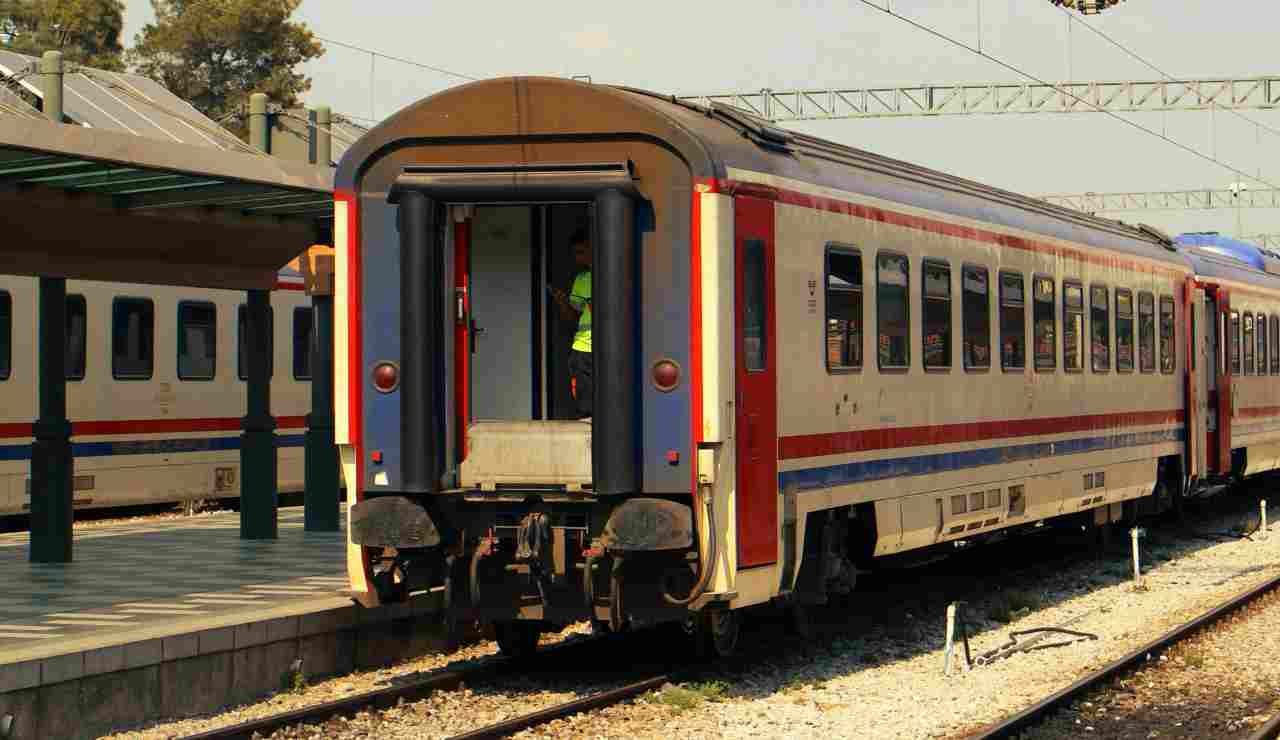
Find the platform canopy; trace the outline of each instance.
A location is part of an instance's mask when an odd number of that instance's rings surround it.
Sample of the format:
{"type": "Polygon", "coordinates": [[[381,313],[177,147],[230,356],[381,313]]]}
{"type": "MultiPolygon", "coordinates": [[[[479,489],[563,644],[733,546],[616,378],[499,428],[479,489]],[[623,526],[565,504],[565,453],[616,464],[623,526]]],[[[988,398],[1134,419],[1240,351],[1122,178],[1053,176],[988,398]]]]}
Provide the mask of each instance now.
{"type": "Polygon", "coordinates": [[[330,169],[289,162],[267,156],[144,138],[129,134],[70,125],[61,125],[21,116],[0,116],[0,207],[5,215],[5,238],[0,239],[0,273],[240,289],[272,287],[277,270],[315,242],[326,241],[326,222],[332,220],[332,175],[330,169]]]}
{"type": "Polygon", "coordinates": [[[38,111],[44,100],[32,58],[0,50],[0,208],[4,214],[5,235],[0,241],[0,274],[10,274],[238,289],[272,288],[278,270],[312,244],[329,242],[332,217],[332,169],[289,161],[257,151],[153,81],[143,77],[69,65],[64,80],[63,124],[52,123],[38,111]]]}

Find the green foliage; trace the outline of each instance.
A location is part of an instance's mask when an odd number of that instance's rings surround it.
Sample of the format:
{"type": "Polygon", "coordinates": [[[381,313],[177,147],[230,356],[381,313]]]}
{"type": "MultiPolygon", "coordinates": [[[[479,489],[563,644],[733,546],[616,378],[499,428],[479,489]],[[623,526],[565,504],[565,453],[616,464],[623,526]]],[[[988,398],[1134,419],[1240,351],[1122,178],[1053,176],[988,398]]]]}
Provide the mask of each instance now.
{"type": "Polygon", "coordinates": [[[121,0],[0,0],[0,46],[11,51],[37,57],[50,50],[62,50],[65,62],[76,63],[107,70],[123,70],[123,48],[121,44],[124,5],[121,0]]]}
{"type": "Polygon", "coordinates": [[[718,702],[724,699],[727,686],[723,681],[708,681],[699,683],[691,683],[679,685],[665,685],[654,697],[654,701],[672,707],[675,711],[680,712],[694,708],[705,702],[718,702]]]}
{"type": "Polygon", "coordinates": [[[138,73],[155,79],[215,121],[239,120],[227,127],[242,135],[246,128],[248,97],[255,92],[266,92],[271,102],[288,108],[298,105],[300,95],[310,89],[311,79],[295,71],[297,66],[323,54],[324,49],[305,24],[289,20],[303,0],[151,0],[157,20],[142,29],[127,57],[138,73]]]}

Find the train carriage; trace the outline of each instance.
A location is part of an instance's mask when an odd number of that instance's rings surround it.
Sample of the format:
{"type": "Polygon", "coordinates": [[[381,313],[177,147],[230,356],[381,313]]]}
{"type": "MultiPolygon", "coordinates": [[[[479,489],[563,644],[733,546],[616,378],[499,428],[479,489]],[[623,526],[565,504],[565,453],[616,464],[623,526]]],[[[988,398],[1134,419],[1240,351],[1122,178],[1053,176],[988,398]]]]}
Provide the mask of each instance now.
{"type": "MultiPolygon", "coordinates": [[[[181,503],[239,498],[240,418],[244,414],[246,373],[242,362],[244,292],[69,279],[67,287],[67,409],[73,425],[74,505],[77,510],[148,504],[181,503]]],[[[0,517],[29,512],[32,421],[37,415],[37,278],[0,275],[0,469],[0,517]]],[[[272,407],[277,420],[278,492],[299,493],[303,488],[305,416],[310,407],[310,355],[312,315],[299,272],[285,268],[272,295],[272,407]]]]}
{"type": "MultiPolygon", "coordinates": [[[[403,598],[408,589],[443,584],[450,613],[495,622],[503,649],[521,652],[549,625],[590,618],[600,629],[686,619],[719,651],[732,649],[739,609],[772,601],[804,604],[852,588],[859,569],[924,560],[972,543],[1057,523],[1096,527],[1172,505],[1179,497],[1260,468],[1235,468],[1205,451],[1217,398],[1188,372],[1192,355],[1209,351],[1192,259],[1165,235],[1049,206],[1045,203],[775,127],[727,106],[704,108],[643,91],[543,78],[511,78],[470,84],[434,95],[392,116],[347,151],[336,178],[338,436],[350,504],[349,568],[353,592],[364,605],[403,598]],[[574,280],[568,235],[582,227],[591,235],[595,386],[591,419],[577,418],[566,361],[575,326],[558,315],[547,290],[574,280]]],[[[1228,365],[1213,387],[1231,383],[1228,365]]]]}

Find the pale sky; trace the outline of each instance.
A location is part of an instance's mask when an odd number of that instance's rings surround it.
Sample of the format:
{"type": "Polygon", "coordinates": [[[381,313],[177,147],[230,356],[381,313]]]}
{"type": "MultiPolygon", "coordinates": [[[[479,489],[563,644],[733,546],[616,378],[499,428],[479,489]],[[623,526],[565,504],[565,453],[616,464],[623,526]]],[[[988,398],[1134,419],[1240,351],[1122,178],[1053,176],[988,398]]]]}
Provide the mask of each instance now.
{"type": "MultiPolygon", "coordinates": [[[[317,35],[478,77],[518,74],[590,74],[595,82],[618,83],[676,94],[816,87],[1007,81],[1018,79],[1011,72],[854,1],[832,2],[729,0],[542,2],[367,0],[305,0],[298,15],[317,35]]],[[[1223,188],[1240,177],[1098,113],[1074,115],[978,116],[788,124],[811,134],[1027,194],[1223,188]]],[[[1119,8],[1087,20],[1173,76],[1266,76],[1280,23],[1280,5],[1266,0],[1127,0],[1119,8]]],[[[1153,80],[1159,76],[1074,23],[1069,35],[1063,13],[1045,0],[874,0],[976,46],[981,31],[982,49],[1044,79],[1105,80],[1153,80]]],[[[306,67],[314,86],[306,101],[356,116],[382,118],[414,101],[463,81],[379,57],[370,76],[370,56],[329,44],[327,55],[306,67]]],[[[1121,114],[1218,159],[1280,186],[1280,137],[1226,112],[1121,114]]],[[[1115,214],[1128,222],[1144,221],[1173,232],[1209,230],[1237,233],[1235,211],[1179,212],[1147,211],[1115,214]]],[[[1280,212],[1253,208],[1240,213],[1244,233],[1280,233],[1280,212]]],[[[149,0],[126,0],[125,45],[152,16],[149,0]]],[[[1280,112],[1246,111],[1249,117],[1280,131],[1280,112]]]]}

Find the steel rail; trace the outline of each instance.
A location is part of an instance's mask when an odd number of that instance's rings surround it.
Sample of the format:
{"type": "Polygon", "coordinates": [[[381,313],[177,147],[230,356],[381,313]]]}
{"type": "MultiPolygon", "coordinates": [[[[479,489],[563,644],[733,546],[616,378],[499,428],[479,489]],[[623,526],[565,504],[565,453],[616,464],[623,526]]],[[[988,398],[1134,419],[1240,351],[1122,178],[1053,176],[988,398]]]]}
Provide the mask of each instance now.
{"type": "Polygon", "coordinates": [[[1275,740],[1280,737],[1280,712],[1279,712],[1257,729],[1253,734],[1249,736],[1249,740],[1275,740]]]}
{"type": "Polygon", "coordinates": [[[560,704],[464,733],[452,736],[448,740],[490,740],[507,736],[528,728],[544,724],[580,713],[614,705],[658,688],[672,680],[670,676],[664,674],[560,704]]]}
{"type": "MultiPolygon", "coordinates": [[[[1049,696],[1032,706],[969,736],[969,740],[983,740],[1012,737],[1039,722],[1081,694],[1138,665],[1148,656],[1161,652],[1196,633],[1201,629],[1217,622],[1280,587],[1280,575],[1258,586],[1232,598],[1193,620],[1182,625],[1049,696]]],[[[1271,735],[1268,740],[1277,736],[1271,735]]]]}
{"type": "MultiPolygon", "coordinates": [[[[339,717],[351,716],[365,709],[382,709],[394,707],[401,700],[414,701],[425,697],[436,691],[454,689],[465,683],[493,678],[514,664],[511,658],[500,658],[478,666],[435,674],[421,680],[399,686],[393,686],[361,693],[335,700],[250,720],[241,723],[184,736],[179,740],[251,740],[254,736],[267,737],[278,730],[301,724],[312,724],[339,717]]],[[[600,639],[599,638],[557,644],[538,651],[537,656],[541,658],[581,648],[600,639]]]]}

